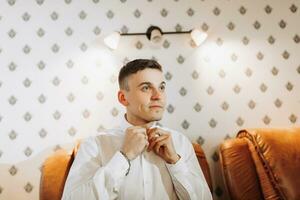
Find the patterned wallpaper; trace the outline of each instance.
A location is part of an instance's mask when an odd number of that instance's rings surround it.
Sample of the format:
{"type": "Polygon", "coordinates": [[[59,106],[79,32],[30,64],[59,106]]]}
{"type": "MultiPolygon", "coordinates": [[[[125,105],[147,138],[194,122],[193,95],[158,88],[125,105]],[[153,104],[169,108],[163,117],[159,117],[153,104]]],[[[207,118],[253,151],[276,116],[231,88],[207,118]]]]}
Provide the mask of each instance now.
{"type": "Polygon", "coordinates": [[[247,127],[262,127],[299,126],[300,108],[300,53],[299,1],[285,0],[265,1],[219,0],[123,0],[117,1],[101,0],[1,0],[0,5],[0,199],[38,199],[40,175],[40,168],[45,158],[59,148],[71,149],[77,139],[88,137],[114,125],[123,116],[124,110],[117,100],[117,77],[120,67],[129,60],[137,58],[154,58],[163,65],[167,84],[168,106],[161,124],[182,132],[192,141],[200,143],[204,149],[210,165],[214,180],[214,194],[217,199],[226,199],[218,168],[217,147],[224,139],[234,137],[238,130],[247,127]],[[164,35],[162,42],[154,45],[143,36],[122,36],[118,50],[110,51],[103,43],[103,37],[115,30],[123,32],[144,32],[151,25],[157,25],[164,31],[189,30],[197,26],[208,33],[208,38],[199,48],[192,45],[189,35],[164,35]]]}

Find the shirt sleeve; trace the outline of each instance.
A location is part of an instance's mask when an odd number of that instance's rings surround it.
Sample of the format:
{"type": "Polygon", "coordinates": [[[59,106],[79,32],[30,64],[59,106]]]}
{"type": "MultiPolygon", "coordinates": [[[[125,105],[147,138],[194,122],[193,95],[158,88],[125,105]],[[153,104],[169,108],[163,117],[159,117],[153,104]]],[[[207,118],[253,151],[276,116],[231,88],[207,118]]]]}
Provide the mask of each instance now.
{"type": "Polygon", "coordinates": [[[103,166],[101,162],[101,153],[94,138],[88,138],[81,145],[69,172],[65,185],[62,200],[78,200],[87,199],[91,200],[102,199],[116,199],[118,198],[120,186],[125,177],[125,175],[129,166],[127,161],[123,155],[118,151],[114,154],[110,161],[103,166]]]}
{"type": "Polygon", "coordinates": [[[175,164],[170,164],[166,163],[167,167],[172,179],[176,193],[179,199],[183,200],[187,200],[189,199],[194,200],[198,199],[205,200],[212,200],[212,196],[206,180],[200,167],[192,145],[190,141],[187,138],[183,137],[180,143],[180,148],[182,148],[182,150],[178,152],[181,157],[175,164]]]}

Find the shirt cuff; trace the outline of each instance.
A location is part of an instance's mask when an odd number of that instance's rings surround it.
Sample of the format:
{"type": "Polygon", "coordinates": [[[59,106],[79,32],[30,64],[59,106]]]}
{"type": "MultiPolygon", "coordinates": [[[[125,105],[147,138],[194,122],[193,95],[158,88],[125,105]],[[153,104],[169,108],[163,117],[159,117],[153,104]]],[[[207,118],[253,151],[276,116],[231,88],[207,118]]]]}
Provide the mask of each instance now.
{"type": "Polygon", "coordinates": [[[106,165],[105,167],[105,171],[109,172],[109,174],[114,178],[112,179],[117,180],[124,177],[129,167],[128,161],[126,159],[118,150],[111,159],[106,165]]]}
{"type": "Polygon", "coordinates": [[[174,164],[170,164],[166,163],[166,166],[171,174],[184,173],[188,173],[188,168],[182,157],[174,164]]]}

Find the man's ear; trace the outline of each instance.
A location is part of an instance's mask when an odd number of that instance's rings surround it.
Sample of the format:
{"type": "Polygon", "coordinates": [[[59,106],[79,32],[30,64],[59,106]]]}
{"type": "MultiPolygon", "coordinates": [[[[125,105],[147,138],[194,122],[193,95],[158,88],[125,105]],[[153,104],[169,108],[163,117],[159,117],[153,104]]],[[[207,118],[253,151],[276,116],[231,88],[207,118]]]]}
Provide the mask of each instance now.
{"type": "Polygon", "coordinates": [[[126,98],[125,94],[123,90],[119,90],[118,93],[118,99],[121,104],[125,106],[128,106],[129,104],[129,103],[126,98]]]}

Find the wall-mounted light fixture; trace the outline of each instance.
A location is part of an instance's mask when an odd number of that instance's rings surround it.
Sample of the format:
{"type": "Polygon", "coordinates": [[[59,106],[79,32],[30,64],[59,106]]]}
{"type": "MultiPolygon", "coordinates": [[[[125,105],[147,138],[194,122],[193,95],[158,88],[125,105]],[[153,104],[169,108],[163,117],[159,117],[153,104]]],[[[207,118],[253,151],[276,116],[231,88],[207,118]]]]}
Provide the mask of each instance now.
{"type": "Polygon", "coordinates": [[[113,49],[117,49],[120,38],[120,36],[129,36],[142,35],[146,35],[149,40],[155,43],[157,43],[162,39],[162,35],[169,34],[190,34],[192,39],[194,43],[198,46],[207,38],[207,33],[204,32],[196,28],[192,30],[186,31],[179,31],[163,32],[159,27],[155,26],[150,26],[145,33],[124,33],[114,32],[104,38],[104,42],[109,48],[113,49]]]}

